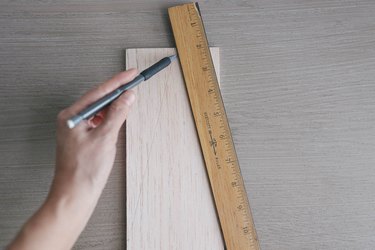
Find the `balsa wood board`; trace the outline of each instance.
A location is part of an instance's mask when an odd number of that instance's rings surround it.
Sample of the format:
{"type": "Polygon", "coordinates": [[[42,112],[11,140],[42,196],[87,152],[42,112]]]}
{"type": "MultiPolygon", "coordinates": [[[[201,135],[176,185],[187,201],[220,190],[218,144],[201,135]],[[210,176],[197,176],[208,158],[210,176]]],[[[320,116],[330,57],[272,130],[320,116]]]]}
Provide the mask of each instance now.
{"type": "MultiPolygon", "coordinates": [[[[166,69],[137,87],[137,99],[127,120],[126,129],[126,231],[127,249],[223,249],[223,242],[201,150],[190,106],[179,63],[175,61],[166,69]]],[[[127,49],[126,54],[126,68],[138,68],[140,71],[166,56],[176,54],[175,49],[154,49],[127,49]]],[[[216,71],[219,72],[219,48],[211,49],[216,71]]]]}

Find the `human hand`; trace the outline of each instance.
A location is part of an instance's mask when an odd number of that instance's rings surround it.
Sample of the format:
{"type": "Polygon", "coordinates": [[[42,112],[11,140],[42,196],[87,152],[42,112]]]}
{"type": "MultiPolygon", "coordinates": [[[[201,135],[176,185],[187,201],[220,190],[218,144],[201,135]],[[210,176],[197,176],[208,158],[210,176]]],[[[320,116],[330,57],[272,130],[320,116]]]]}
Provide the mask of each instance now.
{"type": "Polygon", "coordinates": [[[89,120],[85,120],[72,129],[68,128],[66,122],[70,117],[76,114],[95,101],[122,85],[132,80],[137,74],[137,70],[133,69],[117,75],[101,85],[91,90],[72,105],[59,113],[57,121],[57,134],[56,161],[55,176],[48,197],[42,206],[24,226],[18,235],[8,247],[8,249],[25,249],[29,250],[36,249],[40,250],[47,249],[70,249],[84,228],[94,209],[106,183],[114,162],[116,151],[116,145],[119,131],[126,118],[131,106],[135,99],[135,93],[130,90],[123,94],[104,110],[89,120]]]}
{"type": "Polygon", "coordinates": [[[128,91],[122,95],[104,110],[88,120],[84,120],[71,130],[67,127],[66,122],[70,117],[76,114],[92,103],[125,83],[129,82],[137,75],[137,71],[133,69],[117,75],[103,84],[91,90],[71,106],[61,111],[58,116],[57,124],[56,172],[52,189],[60,189],[64,190],[84,186],[100,193],[104,187],[112,168],[116,152],[116,144],[119,131],[126,118],[131,106],[135,99],[133,90],[128,91]]]}

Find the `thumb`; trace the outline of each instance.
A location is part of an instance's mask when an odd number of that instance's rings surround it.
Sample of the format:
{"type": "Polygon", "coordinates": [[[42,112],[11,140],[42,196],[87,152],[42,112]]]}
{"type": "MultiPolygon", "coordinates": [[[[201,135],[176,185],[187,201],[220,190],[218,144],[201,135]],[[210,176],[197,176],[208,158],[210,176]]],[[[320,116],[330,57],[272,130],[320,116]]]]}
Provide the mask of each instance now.
{"type": "Polygon", "coordinates": [[[131,107],[135,100],[136,99],[135,94],[133,90],[128,90],[123,94],[109,106],[103,122],[102,123],[97,129],[100,130],[104,129],[106,131],[112,131],[117,134],[119,131],[122,125],[126,119],[131,107]]]}

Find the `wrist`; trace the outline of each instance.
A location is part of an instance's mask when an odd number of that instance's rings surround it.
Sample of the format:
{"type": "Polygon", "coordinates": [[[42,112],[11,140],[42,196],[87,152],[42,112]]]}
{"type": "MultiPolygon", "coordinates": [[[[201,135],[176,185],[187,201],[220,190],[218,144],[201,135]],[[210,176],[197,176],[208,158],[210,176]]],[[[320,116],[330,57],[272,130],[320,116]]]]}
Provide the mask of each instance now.
{"type": "Polygon", "coordinates": [[[36,249],[40,250],[49,249],[54,245],[54,249],[70,249],[83,230],[93,211],[96,205],[99,195],[83,185],[57,185],[60,181],[55,178],[49,194],[45,202],[33,216],[25,225],[14,241],[9,247],[9,249],[36,249]]]}
{"type": "Polygon", "coordinates": [[[97,185],[93,185],[90,181],[86,181],[81,179],[71,178],[66,178],[66,176],[55,176],[48,196],[46,200],[46,204],[50,207],[54,207],[56,210],[68,212],[72,210],[81,213],[81,212],[86,213],[86,210],[93,210],[102,192],[102,188],[97,185]]]}
{"type": "Polygon", "coordinates": [[[72,199],[92,199],[97,200],[100,196],[104,188],[106,182],[105,181],[89,172],[82,171],[83,168],[78,167],[70,168],[60,166],[56,168],[55,174],[50,190],[50,196],[58,197],[60,198],[69,197],[72,199]]]}

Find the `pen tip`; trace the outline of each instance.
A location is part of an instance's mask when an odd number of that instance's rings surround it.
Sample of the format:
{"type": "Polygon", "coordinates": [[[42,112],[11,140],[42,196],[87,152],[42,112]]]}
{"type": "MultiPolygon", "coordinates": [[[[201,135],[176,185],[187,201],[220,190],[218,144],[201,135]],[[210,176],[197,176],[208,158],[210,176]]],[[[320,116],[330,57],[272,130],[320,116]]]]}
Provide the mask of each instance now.
{"type": "Polygon", "coordinates": [[[71,129],[75,127],[75,126],[74,122],[70,119],[66,122],[67,124],[67,126],[71,129]]]}
{"type": "Polygon", "coordinates": [[[169,57],[171,61],[171,62],[175,60],[176,58],[177,60],[177,55],[171,55],[173,56],[169,56],[169,57]]]}

